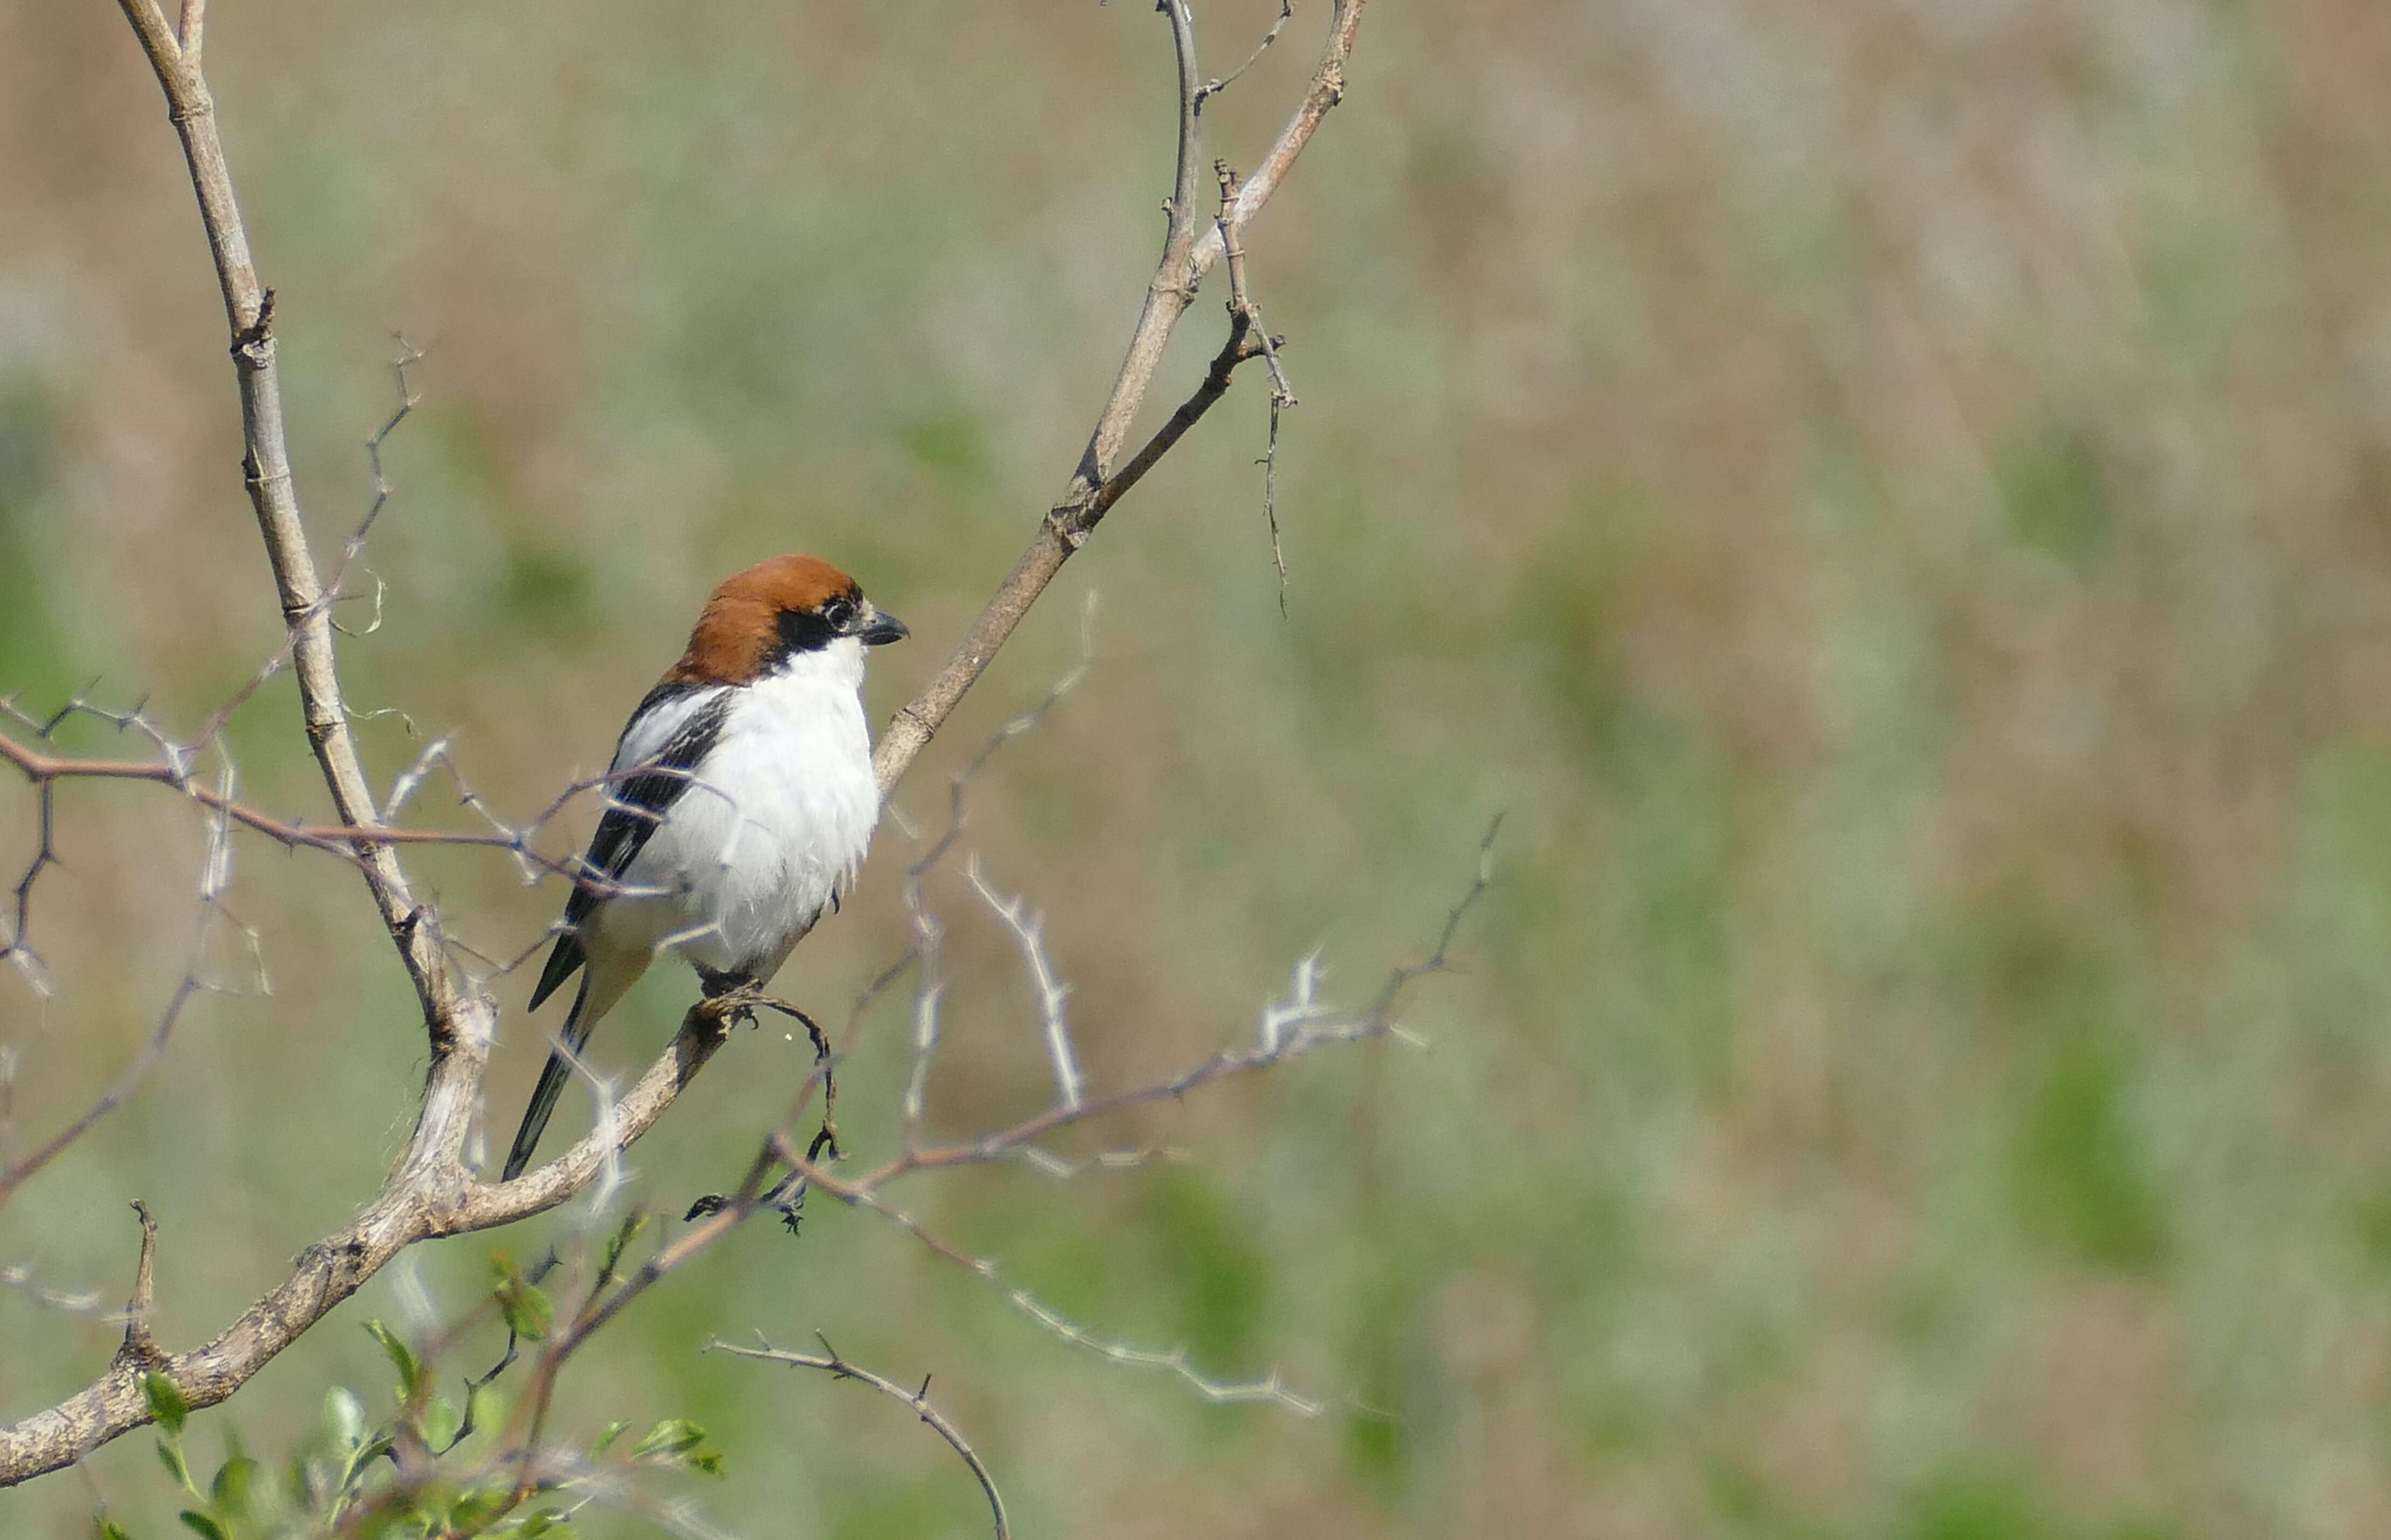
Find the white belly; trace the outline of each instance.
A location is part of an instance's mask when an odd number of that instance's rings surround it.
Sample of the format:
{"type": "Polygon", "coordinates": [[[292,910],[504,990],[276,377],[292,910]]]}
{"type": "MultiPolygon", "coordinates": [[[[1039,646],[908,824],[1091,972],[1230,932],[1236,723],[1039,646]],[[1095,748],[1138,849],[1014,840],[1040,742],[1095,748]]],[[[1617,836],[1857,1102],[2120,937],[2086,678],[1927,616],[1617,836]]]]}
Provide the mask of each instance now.
{"type": "Polygon", "coordinates": [[[669,888],[663,897],[611,899],[595,917],[606,945],[644,951],[672,951],[704,969],[768,980],[854,873],[865,853],[880,808],[859,696],[860,648],[844,641],[737,694],[716,744],[624,875],[627,886],[669,888]]]}

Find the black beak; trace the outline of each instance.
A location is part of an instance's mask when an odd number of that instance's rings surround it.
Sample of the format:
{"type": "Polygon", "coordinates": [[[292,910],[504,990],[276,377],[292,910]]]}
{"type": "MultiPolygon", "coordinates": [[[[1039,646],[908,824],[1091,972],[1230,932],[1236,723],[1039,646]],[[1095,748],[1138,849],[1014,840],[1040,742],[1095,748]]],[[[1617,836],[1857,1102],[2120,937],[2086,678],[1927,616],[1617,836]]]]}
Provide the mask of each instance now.
{"type": "Polygon", "coordinates": [[[866,646],[878,646],[904,640],[910,635],[909,628],[898,618],[884,612],[875,612],[872,620],[857,633],[859,641],[866,646]]]}

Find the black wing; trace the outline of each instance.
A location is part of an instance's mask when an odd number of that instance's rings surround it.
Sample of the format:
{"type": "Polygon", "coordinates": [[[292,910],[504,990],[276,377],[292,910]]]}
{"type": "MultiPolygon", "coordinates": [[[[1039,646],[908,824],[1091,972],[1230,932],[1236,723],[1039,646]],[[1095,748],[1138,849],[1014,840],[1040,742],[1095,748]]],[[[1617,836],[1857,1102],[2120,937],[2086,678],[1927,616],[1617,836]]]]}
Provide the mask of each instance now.
{"type": "MultiPolygon", "coordinates": [[[[675,698],[705,689],[718,689],[716,698],[692,712],[656,755],[640,763],[640,771],[616,783],[585,857],[585,865],[592,875],[618,882],[672,807],[690,785],[690,773],[717,743],[730,702],[730,692],[713,686],[667,680],[651,690],[632,717],[633,723],[675,698]]],[[[579,883],[567,900],[562,929],[528,1004],[534,1010],[587,960],[579,930],[604,895],[602,890],[579,883]]]]}

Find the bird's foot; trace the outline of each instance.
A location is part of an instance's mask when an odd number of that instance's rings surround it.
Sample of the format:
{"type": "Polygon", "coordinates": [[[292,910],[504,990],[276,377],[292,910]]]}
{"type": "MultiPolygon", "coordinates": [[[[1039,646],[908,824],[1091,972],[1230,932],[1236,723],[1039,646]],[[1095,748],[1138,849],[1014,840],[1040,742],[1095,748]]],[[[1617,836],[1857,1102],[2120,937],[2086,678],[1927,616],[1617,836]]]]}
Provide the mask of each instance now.
{"type": "Polygon", "coordinates": [[[749,978],[728,982],[707,977],[705,990],[695,1009],[720,1030],[739,1024],[755,1025],[757,1007],[774,1005],[765,995],[760,985],[749,978]]]}
{"type": "MultiPolygon", "coordinates": [[[[804,1201],[808,1184],[800,1177],[794,1176],[759,1199],[758,1206],[778,1212],[785,1228],[793,1236],[800,1235],[804,1201]]],[[[729,1207],[729,1199],[721,1194],[706,1194],[694,1200],[684,1215],[685,1223],[719,1213],[729,1207]]]]}
{"type": "Polygon", "coordinates": [[[809,1014],[787,1002],[764,995],[758,989],[748,1003],[753,1006],[768,1009],[800,1023],[807,1031],[819,1058],[826,1059],[831,1056],[832,1049],[826,1033],[809,1014]]]}
{"type": "Polygon", "coordinates": [[[810,1184],[803,1176],[793,1173],[766,1196],[764,1202],[779,1213],[787,1231],[793,1236],[800,1235],[804,1201],[810,1184]]]}

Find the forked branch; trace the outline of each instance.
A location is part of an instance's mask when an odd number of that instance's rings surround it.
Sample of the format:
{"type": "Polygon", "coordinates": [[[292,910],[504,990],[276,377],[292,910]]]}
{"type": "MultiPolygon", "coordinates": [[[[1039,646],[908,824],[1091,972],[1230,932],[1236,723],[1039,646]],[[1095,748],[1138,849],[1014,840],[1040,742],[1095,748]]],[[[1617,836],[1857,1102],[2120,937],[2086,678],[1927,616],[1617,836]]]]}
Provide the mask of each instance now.
{"type": "MultiPolygon", "coordinates": [[[[720,1043],[719,1029],[692,1012],[672,1044],[614,1105],[601,1127],[555,1160],[510,1184],[481,1183],[463,1158],[480,1102],[496,1016],[494,1003],[453,965],[440,917],[417,898],[400,861],[401,847],[430,837],[388,827],[405,798],[395,786],[385,815],[368,781],[335,666],[337,583],[324,584],[307,542],[288,451],[278,362],[274,291],[261,281],[237,201],[201,65],[205,0],[183,0],[172,23],[156,0],[118,0],[160,83],[186,159],[223,299],[242,416],[243,475],[271,568],[306,736],[330,792],[334,818],[317,824],[266,819],[192,783],[187,766],[75,761],[0,740],[0,751],[37,783],[45,819],[56,781],[80,775],[155,782],[204,803],[222,827],[238,823],[287,843],[335,849],[363,871],[369,897],[421,1003],[431,1054],[418,1121],[382,1189],[352,1223],[305,1252],[294,1271],[206,1345],[137,1367],[123,1354],[99,1380],[54,1406],[0,1430],[0,1487],[58,1469],[149,1420],[139,1375],[163,1373],[194,1408],[223,1401],[406,1247],[426,1238],[511,1223],[559,1205],[599,1180],[670,1105],[720,1043]]],[[[1251,324],[1233,317],[1230,338],[1198,392],[1124,465],[1121,457],[1173,331],[1207,274],[1262,207],[1338,97],[1364,0],[1337,0],[1309,90],[1227,208],[1209,224],[1198,218],[1199,102],[1219,85],[1201,75],[1187,0],[1161,0],[1175,58],[1177,157],[1164,246],[1119,370],[1063,494],[1040,520],[1029,545],[937,673],[887,726],[874,757],[884,793],[905,773],[1066,562],[1117,502],[1225,391],[1233,369],[1265,348],[1251,324]]],[[[21,916],[5,955],[23,965],[21,916]]],[[[483,842],[527,856],[522,842],[501,835],[483,842]]]]}

